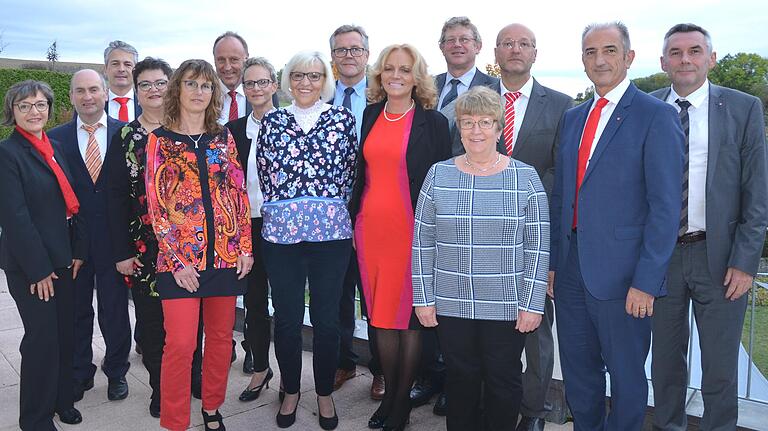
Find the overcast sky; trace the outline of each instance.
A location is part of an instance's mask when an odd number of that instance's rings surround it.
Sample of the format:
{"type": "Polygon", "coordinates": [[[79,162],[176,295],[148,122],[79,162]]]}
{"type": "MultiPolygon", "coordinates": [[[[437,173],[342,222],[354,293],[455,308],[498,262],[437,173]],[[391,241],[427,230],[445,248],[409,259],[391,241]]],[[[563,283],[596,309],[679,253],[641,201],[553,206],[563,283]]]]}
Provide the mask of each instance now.
{"type": "Polygon", "coordinates": [[[445,63],[437,44],[443,22],[449,17],[467,15],[477,26],[485,43],[476,63],[480,69],[492,62],[496,33],[507,24],[520,21],[536,33],[538,56],[532,72],[541,83],[574,96],[589,85],[580,61],[580,34],[586,23],[620,19],[628,26],[636,59],[629,73],[632,79],[658,72],[662,38],[668,28],[679,22],[692,22],[709,29],[719,58],[729,53],[752,52],[768,57],[768,8],[763,0],[700,0],[696,2],[681,0],[592,1],[588,0],[565,2],[538,0],[521,1],[475,0],[432,2],[413,0],[360,1],[258,0],[153,0],[114,1],[108,0],[50,0],[44,1],[0,0],[0,29],[5,49],[0,56],[42,60],[52,41],[57,40],[61,61],[103,62],[103,51],[110,40],[121,39],[134,45],[142,58],[149,55],[163,58],[175,67],[187,58],[203,58],[212,62],[212,41],[226,30],[236,31],[248,40],[250,54],[267,57],[279,70],[297,51],[308,49],[329,53],[328,36],[341,24],[353,23],[363,26],[369,34],[372,64],[382,48],[393,43],[411,43],[426,57],[431,73],[445,72],[445,63]],[[351,11],[340,11],[340,4],[350,5],[351,11]]]}

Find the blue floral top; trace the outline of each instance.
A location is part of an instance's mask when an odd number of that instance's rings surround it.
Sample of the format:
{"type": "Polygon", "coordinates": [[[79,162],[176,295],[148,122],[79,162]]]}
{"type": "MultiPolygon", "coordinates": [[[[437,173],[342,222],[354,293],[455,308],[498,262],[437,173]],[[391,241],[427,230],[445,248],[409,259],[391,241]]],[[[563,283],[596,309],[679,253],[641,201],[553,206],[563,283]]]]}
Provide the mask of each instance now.
{"type": "Polygon", "coordinates": [[[280,244],[295,244],[303,241],[316,242],[349,239],[352,235],[351,220],[346,206],[354,182],[357,140],[354,116],[349,110],[340,106],[328,106],[320,115],[312,128],[305,132],[290,109],[281,108],[264,116],[256,154],[262,191],[264,196],[262,237],[267,241],[280,244]]]}

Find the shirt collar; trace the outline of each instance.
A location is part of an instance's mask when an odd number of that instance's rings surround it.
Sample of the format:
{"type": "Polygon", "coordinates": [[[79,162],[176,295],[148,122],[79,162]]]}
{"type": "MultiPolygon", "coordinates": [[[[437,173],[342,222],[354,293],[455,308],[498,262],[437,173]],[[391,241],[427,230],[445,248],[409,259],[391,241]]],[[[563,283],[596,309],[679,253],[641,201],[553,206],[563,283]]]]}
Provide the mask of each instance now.
{"type": "MultiPolygon", "coordinates": [[[[533,82],[533,78],[529,77],[525,84],[518,90],[521,94],[521,95],[525,97],[529,99],[532,92],[533,82]]],[[[500,79],[501,92],[502,98],[506,93],[511,92],[504,85],[500,79]]]]}
{"type": "MultiPolygon", "coordinates": [[[[101,117],[97,122],[97,124],[99,124],[103,127],[107,127],[107,115],[105,111],[102,111],[103,113],[101,117]]],[[[77,125],[77,129],[80,130],[85,123],[83,122],[81,117],[78,114],[76,125],[77,125]]],[[[128,97],[127,95],[124,97],[128,97]]]]}
{"type": "Polygon", "coordinates": [[[132,88],[123,96],[118,96],[117,94],[113,93],[111,89],[108,91],[109,101],[113,100],[117,97],[126,97],[131,100],[135,99],[134,98],[134,91],[132,88]]]}
{"type": "MultiPolygon", "coordinates": [[[[621,99],[628,88],[631,82],[629,78],[625,77],[615,88],[610,91],[603,97],[613,104],[617,105],[621,99]]],[[[594,103],[601,97],[595,92],[594,103]]]]}
{"type": "Polygon", "coordinates": [[[675,91],[673,86],[670,87],[671,91],[667,99],[668,102],[673,103],[678,99],[686,100],[691,103],[693,108],[700,108],[702,104],[706,101],[709,93],[709,82],[707,78],[704,83],[696,90],[686,97],[682,97],[678,95],[675,91]]]}
{"type": "MultiPolygon", "coordinates": [[[[365,91],[367,87],[367,77],[364,76],[359,82],[352,86],[354,93],[362,97],[365,97],[365,91]]],[[[338,82],[337,89],[342,95],[345,89],[349,87],[344,84],[339,80],[338,82]]]]}
{"type": "MultiPolygon", "coordinates": [[[[245,97],[243,87],[241,82],[235,89],[236,93],[245,97]]],[[[228,96],[230,89],[227,87],[222,83],[221,84],[221,88],[224,94],[228,96]]]]}
{"type": "Polygon", "coordinates": [[[450,72],[446,72],[446,79],[445,86],[449,86],[452,79],[459,79],[462,84],[468,88],[473,80],[477,70],[476,67],[473,67],[460,77],[455,77],[450,74],[450,72]]]}

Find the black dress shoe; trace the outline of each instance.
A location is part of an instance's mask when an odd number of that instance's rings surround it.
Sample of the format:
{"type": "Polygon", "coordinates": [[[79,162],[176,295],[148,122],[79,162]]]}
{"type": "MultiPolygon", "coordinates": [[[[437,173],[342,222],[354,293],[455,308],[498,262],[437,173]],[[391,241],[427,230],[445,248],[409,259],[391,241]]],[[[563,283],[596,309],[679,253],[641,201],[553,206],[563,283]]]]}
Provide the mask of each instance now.
{"type": "Polygon", "coordinates": [[[287,428],[291,426],[295,423],[296,417],[296,412],[298,409],[301,394],[299,391],[296,405],[293,412],[285,415],[281,414],[279,409],[276,418],[276,422],[279,428],[287,428]]]}
{"type": "MultiPolygon", "coordinates": [[[[337,428],[338,424],[338,416],[335,407],[335,402],[333,406],[334,408],[334,413],[332,417],[324,417],[320,412],[319,399],[319,395],[317,399],[318,405],[318,420],[320,427],[324,430],[333,430],[337,428]]],[[[331,399],[331,400],[333,404],[333,399],[331,399]]]]}
{"type": "Polygon", "coordinates": [[[77,380],[75,381],[73,391],[74,401],[78,401],[82,400],[85,391],[92,389],[94,386],[94,380],[92,376],[91,378],[83,381],[77,380]]]}
{"type": "Polygon", "coordinates": [[[410,391],[410,401],[412,407],[418,407],[427,404],[436,392],[436,390],[431,381],[427,379],[418,379],[410,391]]]}
{"type": "Polygon", "coordinates": [[[156,418],[160,418],[161,409],[160,406],[160,402],[159,398],[151,398],[151,400],[149,406],[149,412],[152,417],[156,418]]]}
{"type": "Polygon", "coordinates": [[[239,395],[239,400],[244,402],[256,400],[260,395],[262,389],[267,388],[270,380],[274,376],[273,372],[270,367],[260,385],[249,389],[248,387],[239,395]]]}
{"type": "Polygon", "coordinates": [[[129,390],[127,382],[124,376],[117,378],[112,378],[108,379],[108,393],[107,393],[109,401],[122,400],[127,398],[129,390]]]}
{"type": "Polygon", "coordinates": [[[386,415],[385,415],[377,410],[370,418],[368,422],[368,429],[379,429],[383,428],[386,420],[386,415]]]}
{"type": "Polygon", "coordinates": [[[517,426],[516,431],[544,431],[545,422],[544,418],[523,416],[520,422],[517,426]]]}
{"type": "Polygon", "coordinates": [[[202,408],[201,410],[204,422],[205,431],[227,431],[223,423],[223,419],[218,409],[213,415],[208,415],[202,408]],[[211,428],[207,425],[210,423],[218,423],[220,427],[216,428],[211,428]]]}
{"type": "Polygon", "coordinates": [[[438,397],[434,405],[433,410],[433,414],[440,416],[447,416],[447,397],[445,392],[441,392],[438,397]]]}
{"type": "Polygon", "coordinates": [[[64,411],[59,411],[55,412],[59,415],[59,420],[63,423],[72,425],[82,423],[82,418],[81,413],[75,408],[73,407],[64,411]]]}

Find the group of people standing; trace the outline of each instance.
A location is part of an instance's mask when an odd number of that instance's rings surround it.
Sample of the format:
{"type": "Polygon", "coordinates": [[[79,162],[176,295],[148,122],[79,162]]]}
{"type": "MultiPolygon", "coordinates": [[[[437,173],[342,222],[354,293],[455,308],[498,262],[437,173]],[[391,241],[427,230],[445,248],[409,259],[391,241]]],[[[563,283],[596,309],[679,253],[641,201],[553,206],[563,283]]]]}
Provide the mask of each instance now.
{"type": "Polygon", "coordinates": [[[433,79],[419,50],[408,44],[387,46],[369,69],[368,35],[360,26],[342,25],[330,37],[331,62],[320,51],[297,52],[284,67],[279,88],[275,69],[264,57],[249,57],[247,42],[235,32],[224,32],[213,44],[214,66],[203,60],[186,60],[175,71],[161,58],[139,59],[134,47],[116,40],[105,51],[105,76],[88,69],[73,74],[69,96],[77,113],[73,120],[46,133],[43,129],[53,108],[53,91],[43,82],[23,80],[5,94],[3,123],[16,128],[0,146],[0,261],[23,322],[20,428],[52,431],[54,413],[66,424],[83,421],[74,405],[93,384],[91,341],[94,280],[107,352],[104,363],[110,401],[126,398],[130,328],[127,317],[128,288],[136,308],[136,338],[152,389],[149,411],[166,430],[184,430],[190,425],[190,397],[200,397],[205,430],[225,430],[222,413],[230,365],[236,354],[232,339],[236,297],[243,294],[246,309],[243,371],[252,375],[239,400],[255,401],[275,375],[269,364],[271,295],[280,386],[276,425],[282,429],[294,425],[301,395],[302,329],[308,285],[317,415],[321,429],[336,429],[340,420],[331,394],[355,375],[356,357],[351,347],[357,288],[369,326],[373,399],[381,401],[368,422],[369,429],[404,430],[412,409],[442,390],[434,411],[447,415],[448,430],[543,430],[554,357],[552,326],[556,314],[566,396],[577,430],[640,430],[648,397],[644,367],[653,326],[654,425],[665,430],[684,429],[688,306],[692,300],[701,336],[705,411],[702,429],[735,430],[738,346],[748,290],[757,267],[768,218],[768,179],[762,106],[757,98],[710,84],[706,77],[716,58],[708,32],[692,24],[675,25],[665,36],[661,63],[673,86],[648,96],[626,78],[634,56],[626,27],[619,22],[589,25],[582,35],[582,60],[596,97],[572,109],[572,98],[541,85],[530,74],[537,55],[535,33],[520,23],[503,27],[493,49],[502,78],[486,76],[473,63],[483,44],[478,30],[465,16],[447,20],[438,41],[449,71],[433,79]],[[611,375],[611,409],[605,410],[605,371],[611,375]],[[277,88],[289,94],[291,105],[278,107],[277,88]]]}

